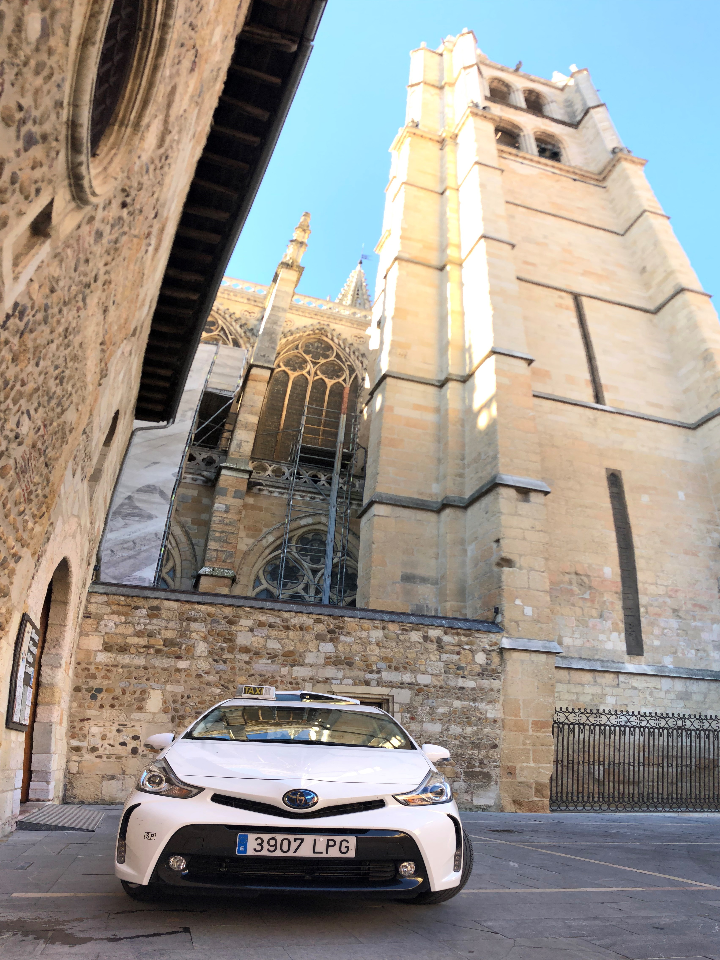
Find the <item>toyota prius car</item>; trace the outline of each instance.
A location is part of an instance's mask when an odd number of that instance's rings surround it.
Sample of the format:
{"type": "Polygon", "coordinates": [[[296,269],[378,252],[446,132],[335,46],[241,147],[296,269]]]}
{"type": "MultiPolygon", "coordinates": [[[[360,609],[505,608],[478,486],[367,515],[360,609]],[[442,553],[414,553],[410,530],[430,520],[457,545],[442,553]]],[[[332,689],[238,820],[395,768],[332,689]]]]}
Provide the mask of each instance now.
{"type": "Polygon", "coordinates": [[[430,744],[419,745],[389,713],[349,698],[306,692],[277,692],[271,687],[243,686],[236,697],[213,706],[181,735],[157,734],[146,742],[162,752],[143,771],[123,810],[117,839],[116,872],[126,892],[135,899],[150,899],[166,890],[251,895],[275,892],[370,895],[434,904],[450,899],[464,887],[472,868],[472,847],[463,830],[449,783],[433,764],[450,756],[447,750],[430,744]]]}

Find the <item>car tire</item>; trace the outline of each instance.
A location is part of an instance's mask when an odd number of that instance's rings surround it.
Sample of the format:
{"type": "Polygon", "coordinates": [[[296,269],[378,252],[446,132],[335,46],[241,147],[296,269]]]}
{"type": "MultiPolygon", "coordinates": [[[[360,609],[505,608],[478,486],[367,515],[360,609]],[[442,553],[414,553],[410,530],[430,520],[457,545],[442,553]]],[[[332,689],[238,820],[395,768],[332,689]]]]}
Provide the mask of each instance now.
{"type": "Polygon", "coordinates": [[[463,830],[463,865],[460,882],[457,886],[444,890],[423,892],[413,899],[404,901],[409,904],[422,905],[431,905],[443,903],[451,899],[459,893],[467,883],[472,872],[474,859],[474,852],[472,843],[467,833],[463,830]]]}
{"type": "Polygon", "coordinates": [[[147,885],[137,884],[121,880],[121,884],[125,893],[134,900],[142,902],[146,902],[158,899],[160,895],[155,885],[147,885]]]}

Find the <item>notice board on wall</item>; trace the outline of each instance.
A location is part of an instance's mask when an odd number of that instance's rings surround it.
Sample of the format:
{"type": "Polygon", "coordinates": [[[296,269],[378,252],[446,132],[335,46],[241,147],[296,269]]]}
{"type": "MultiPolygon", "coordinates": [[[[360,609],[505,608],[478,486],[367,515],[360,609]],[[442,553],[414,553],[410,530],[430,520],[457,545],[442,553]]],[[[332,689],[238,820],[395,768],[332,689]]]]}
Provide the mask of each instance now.
{"type": "Polygon", "coordinates": [[[11,677],[8,707],[6,719],[6,728],[25,732],[28,727],[32,702],[32,693],[37,665],[40,634],[37,626],[27,614],[23,614],[20,624],[15,644],[11,677]]]}

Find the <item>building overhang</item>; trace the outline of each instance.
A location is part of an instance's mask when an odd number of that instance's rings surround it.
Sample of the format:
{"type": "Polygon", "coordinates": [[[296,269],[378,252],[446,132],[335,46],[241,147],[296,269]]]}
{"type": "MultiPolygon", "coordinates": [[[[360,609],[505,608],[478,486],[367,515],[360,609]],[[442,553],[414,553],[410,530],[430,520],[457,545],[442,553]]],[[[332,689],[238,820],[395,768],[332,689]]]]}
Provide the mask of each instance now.
{"type": "Polygon", "coordinates": [[[135,415],[137,419],[154,422],[171,421],[175,415],[192,360],[229,260],[260,185],[308,59],[326,0],[295,0],[279,3],[275,0],[254,0],[235,47],[222,93],[215,110],[209,134],[198,163],[185,200],[154,311],[144,357],[135,415]]]}

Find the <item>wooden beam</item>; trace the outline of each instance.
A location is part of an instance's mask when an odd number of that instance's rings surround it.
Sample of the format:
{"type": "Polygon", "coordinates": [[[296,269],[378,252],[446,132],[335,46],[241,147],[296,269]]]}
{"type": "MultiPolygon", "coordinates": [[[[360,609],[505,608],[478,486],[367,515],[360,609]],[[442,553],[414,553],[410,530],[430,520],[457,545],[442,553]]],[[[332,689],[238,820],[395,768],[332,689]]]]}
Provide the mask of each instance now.
{"type": "MultiPolygon", "coordinates": [[[[180,317],[184,319],[188,319],[193,316],[194,310],[158,304],[155,313],[170,316],[180,317]]],[[[152,336],[153,326],[151,325],[150,335],[152,336]]]]}
{"type": "Polygon", "coordinates": [[[264,26],[253,24],[246,24],[240,34],[240,40],[248,40],[255,43],[277,47],[289,53],[294,53],[297,49],[299,42],[295,37],[288,35],[264,26]]]}
{"type": "Polygon", "coordinates": [[[270,111],[262,109],[244,101],[241,101],[226,95],[222,93],[220,100],[238,110],[242,113],[265,122],[271,115],[270,111]]]}
{"type": "Polygon", "coordinates": [[[203,263],[211,263],[215,261],[212,255],[196,251],[190,248],[181,247],[175,242],[172,247],[170,259],[174,257],[184,260],[191,260],[203,263]]]}
{"type": "Polygon", "coordinates": [[[224,155],[221,155],[205,150],[201,156],[200,160],[203,160],[213,164],[239,170],[248,171],[250,168],[250,164],[224,155]]]}
{"type": "Polygon", "coordinates": [[[247,77],[261,83],[272,86],[279,87],[282,83],[282,79],[276,76],[272,75],[238,64],[231,63],[229,70],[239,75],[247,77]]]}
{"type": "Polygon", "coordinates": [[[168,296],[176,299],[195,300],[199,298],[200,294],[195,291],[191,291],[180,288],[168,286],[163,283],[160,289],[160,296],[168,296]]]}
{"type": "Polygon", "coordinates": [[[195,186],[220,193],[228,196],[235,197],[239,196],[239,191],[216,183],[195,177],[192,182],[191,186],[195,186]]]}
{"type": "Polygon", "coordinates": [[[233,128],[220,125],[213,123],[211,128],[211,132],[231,137],[241,142],[251,146],[258,146],[262,141],[260,137],[233,128]]]}
{"type": "Polygon", "coordinates": [[[188,271],[180,270],[175,268],[167,267],[164,275],[176,279],[191,282],[203,282],[206,278],[204,274],[188,271]]]}
{"type": "Polygon", "coordinates": [[[216,244],[221,240],[221,235],[202,230],[198,230],[184,226],[180,224],[176,232],[176,235],[209,243],[216,244]]]}
{"type": "Polygon", "coordinates": [[[230,215],[228,211],[220,210],[213,208],[202,206],[186,204],[183,210],[183,214],[187,213],[198,216],[219,221],[226,221],[230,215]]]}

